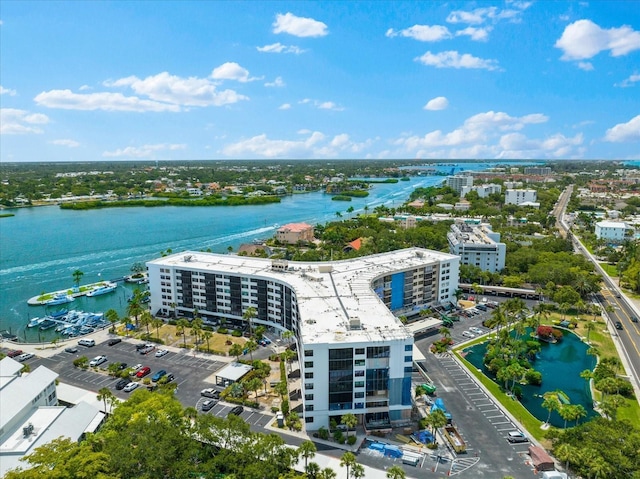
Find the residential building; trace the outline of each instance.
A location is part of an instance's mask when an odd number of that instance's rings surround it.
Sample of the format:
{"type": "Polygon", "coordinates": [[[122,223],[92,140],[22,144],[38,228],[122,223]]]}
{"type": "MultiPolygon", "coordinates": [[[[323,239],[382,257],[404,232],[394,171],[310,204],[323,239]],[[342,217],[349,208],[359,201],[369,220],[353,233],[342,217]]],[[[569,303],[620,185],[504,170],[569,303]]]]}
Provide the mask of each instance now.
{"type": "Polygon", "coordinates": [[[461,194],[462,188],[466,186],[471,187],[473,184],[473,177],[468,175],[454,175],[446,177],[446,185],[453,189],[459,194],[461,194]]]}
{"type": "Polygon", "coordinates": [[[306,223],[291,223],[280,227],[277,229],[275,237],[280,243],[291,244],[296,244],[301,241],[310,242],[314,240],[314,227],[306,223]]]}
{"type": "Polygon", "coordinates": [[[22,364],[6,356],[0,363],[0,477],[4,477],[7,471],[20,466],[28,469],[28,464],[20,462],[21,458],[34,452],[35,449],[59,437],[67,437],[75,441],[81,439],[85,433],[97,430],[105,416],[98,408],[86,402],[81,402],[73,407],[59,406],[55,381],[58,374],[41,365],[29,374],[21,374],[22,364]]]}
{"type": "Polygon", "coordinates": [[[197,252],[175,254],[147,262],[151,295],[151,309],[154,314],[192,316],[194,309],[207,322],[217,322],[223,319],[229,327],[247,327],[243,315],[253,307],[257,315],[250,321],[280,332],[290,329],[295,335],[300,362],[304,419],[309,429],[328,427],[331,419],[338,420],[345,413],[355,413],[368,429],[382,429],[408,421],[411,416],[411,383],[413,335],[397,317],[422,309],[454,303],[459,279],[459,256],[417,248],[412,248],[346,260],[326,262],[295,262],[197,252]]]}
{"type": "Polygon", "coordinates": [[[536,167],[525,167],[524,170],[524,174],[527,175],[535,175],[546,176],[551,175],[552,171],[551,167],[542,167],[538,166],[536,167]]]}
{"type": "MultiPolygon", "coordinates": [[[[537,199],[537,191],[532,189],[506,189],[505,204],[512,204],[522,206],[527,206],[525,205],[533,206],[533,204],[536,204],[537,199]]],[[[539,206],[539,203],[536,205],[539,206]]]]}
{"type": "Polygon", "coordinates": [[[482,184],[484,185],[470,186],[463,186],[461,190],[460,196],[465,197],[467,193],[475,190],[480,198],[484,198],[492,194],[497,193],[501,193],[502,189],[501,185],[495,184],[482,184]]]}
{"type": "Polygon", "coordinates": [[[633,237],[634,229],[632,226],[625,222],[619,221],[600,221],[595,224],[595,232],[596,238],[615,243],[621,243],[628,239],[633,237]]]}
{"type": "Polygon", "coordinates": [[[476,266],[482,269],[493,273],[501,271],[505,267],[506,249],[505,243],[500,242],[500,234],[492,231],[491,226],[487,224],[473,225],[462,222],[457,222],[451,225],[451,230],[447,236],[450,253],[461,257],[460,263],[463,264],[476,266]]]}

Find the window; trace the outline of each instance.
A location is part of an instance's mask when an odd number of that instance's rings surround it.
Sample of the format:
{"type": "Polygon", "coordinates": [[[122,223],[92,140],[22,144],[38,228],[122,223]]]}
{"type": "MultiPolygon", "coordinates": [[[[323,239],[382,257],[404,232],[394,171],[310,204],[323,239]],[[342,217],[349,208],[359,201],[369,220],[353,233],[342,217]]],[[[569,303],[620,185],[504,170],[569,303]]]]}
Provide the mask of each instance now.
{"type": "Polygon", "coordinates": [[[363,381],[356,381],[354,385],[356,387],[363,387],[365,386],[365,382],[363,381]]]}
{"type": "Polygon", "coordinates": [[[364,392],[355,392],[355,393],[354,397],[357,398],[363,398],[364,396],[364,392]]]}
{"type": "Polygon", "coordinates": [[[357,355],[361,355],[365,354],[365,349],[363,348],[356,348],[355,350],[355,354],[357,355]]]}
{"type": "Polygon", "coordinates": [[[407,345],[405,345],[405,351],[412,351],[413,349],[413,345],[409,344],[407,345]]]}
{"type": "Polygon", "coordinates": [[[358,377],[364,377],[365,375],[365,371],[363,370],[359,370],[355,371],[355,376],[358,377]]]}
{"type": "Polygon", "coordinates": [[[404,362],[412,362],[412,356],[408,355],[410,356],[405,356],[404,358],[404,362]]]}
{"type": "Polygon", "coordinates": [[[314,363],[312,362],[314,361],[305,361],[304,363],[304,367],[307,368],[313,368],[314,363]]]}
{"type": "Polygon", "coordinates": [[[404,368],[404,372],[407,373],[412,373],[412,366],[405,366],[404,368]]]}
{"type": "Polygon", "coordinates": [[[305,416],[305,422],[308,423],[313,423],[314,419],[313,417],[305,416]]]}
{"type": "Polygon", "coordinates": [[[305,379],[313,379],[314,374],[312,373],[314,372],[305,372],[305,379]]]}
{"type": "Polygon", "coordinates": [[[314,384],[312,383],[305,383],[305,389],[308,390],[313,390],[314,388],[314,384]]]}
{"type": "Polygon", "coordinates": [[[314,410],[314,406],[312,405],[306,405],[305,408],[306,411],[312,411],[314,410]]]}
{"type": "Polygon", "coordinates": [[[305,400],[308,401],[312,401],[314,398],[314,394],[305,394],[305,400]]]}
{"type": "Polygon", "coordinates": [[[365,366],[365,360],[363,359],[359,360],[355,360],[355,366],[365,366]]]}
{"type": "Polygon", "coordinates": [[[312,350],[305,350],[304,352],[304,356],[307,357],[313,357],[313,355],[314,351],[312,350]]]}

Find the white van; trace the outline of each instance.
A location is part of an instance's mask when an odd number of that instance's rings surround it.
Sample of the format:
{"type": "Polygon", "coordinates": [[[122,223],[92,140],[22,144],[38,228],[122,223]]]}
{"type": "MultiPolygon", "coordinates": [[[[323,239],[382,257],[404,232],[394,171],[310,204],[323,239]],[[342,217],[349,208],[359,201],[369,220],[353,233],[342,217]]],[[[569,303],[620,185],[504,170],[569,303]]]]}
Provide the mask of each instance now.
{"type": "Polygon", "coordinates": [[[92,347],[96,344],[94,339],[82,339],[78,341],[78,343],[79,345],[87,347],[92,347]]]}

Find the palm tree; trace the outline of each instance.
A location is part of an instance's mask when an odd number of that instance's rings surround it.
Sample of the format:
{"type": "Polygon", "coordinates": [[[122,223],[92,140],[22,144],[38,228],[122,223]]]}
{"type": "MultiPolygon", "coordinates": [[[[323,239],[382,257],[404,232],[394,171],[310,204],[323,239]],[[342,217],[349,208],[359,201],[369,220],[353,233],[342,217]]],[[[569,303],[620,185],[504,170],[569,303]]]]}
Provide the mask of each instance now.
{"type": "Polygon", "coordinates": [[[142,301],[142,290],[136,289],[127,307],[127,314],[129,317],[134,316],[136,325],[136,328],[138,328],[138,321],[139,315],[143,312],[142,301]]]}
{"type": "Polygon", "coordinates": [[[575,406],[574,404],[575,416],[574,414],[575,423],[576,427],[578,425],[580,418],[586,417],[587,413],[586,409],[580,404],[576,404],[575,406]]]}
{"type": "Polygon", "coordinates": [[[110,330],[111,332],[115,332],[115,325],[119,320],[120,319],[118,314],[116,310],[114,309],[110,309],[105,312],[105,317],[111,324],[112,325],[110,330]]]}
{"type": "Polygon", "coordinates": [[[210,348],[209,343],[210,339],[213,337],[213,333],[210,331],[204,331],[202,335],[203,339],[206,341],[207,345],[207,351],[210,352],[210,348]]]}
{"type": "Polygon", "coordinates": [[[318,464],[314,462],[310,462],[306,468],[306,474],[309,479],[315,479],[318,477],[321,470],[319,465],[318,464]]]}
{"type": "Polygon", "coordinates": [[[428,423],[432,426],[432,430],[434,437],[437,429],[443,427],[447,424],[448,420],[443,411],[438,409],[429,414],[427,417],[428,419],[428,423]]]}
{"type": "MultiPolygon", "coordinates": [[[[191,323],[191,335],[195,337],[196,352],[198,348],[198,346],[200,334],[202,331],[203,322],[201,318],[196,316],[195,316],[191,323]]],[[[194,315],[195,315],[197,311],[198,310],[194,311],[194,315]]]]}
{"type": "Polygon", "coordinates": [[[336,472],[332,469],[328,467],[322,470],[317,476],[318,479],[335,479],[337,476],[336,472]]]}
{"type": "Polygon", "coordinates": [[[352,467],[351,472],[351,476],[355,479],[360,479],[365,477],[365,470],[363,465],[355,463],[352,467]]]}
{"type": "Polygon", "coordinates": [[[550,419],[552,412],[557,410],[560,408],[561,404],[558,398],[556,391],[551,391],[543,394],[543,398],[542,407],[548,410],[549,414],[545,424],[549,424],[550,419]]]}
{"type": "Polygon", "coordinates": [[[557,458],[562,461],[565,461],[565,470],[569,471],[568,470],[569,466],[569,461],[575,457],[578,450],[573,446],[567,443],[563,443],[554,448],[554,453],[557,458]]]}
{"type": "Polygon", "coordinates": [[[350,474],[349,473],[351,466],[353,466],[356,462],[356,458],[354,454],[350,452],[346,452],[342,455],[340,463],[340,467],[346,467],[347,475],[346,473],[347,478],[348,478],[350,474]]]}
{"type": "Polygon", "coordinates": [[[229,355],[236,356],[236,362],[239,362],[239,358],[243,353],[243,349],[241,345],[236,343],[235,343],[230,347],[229,351],[229,355]]]}
{"type": "Polygon", "coordinates": [[[245,343],[245,349],[249,351],[251,362],[253,362],[253,357],[252,353],[256,350],[258,349],[258,345],[255,341],[251,340],[250,340],[245,343]]]}
{"type": "Polygon", "coordinates": [[[99,401],[103,401],[104,407],[104,411],[107,415],[109,412],[107,409],[107,402],[112,400],[111,399],[115,397],[114,395],[109,388],[105,387],[102,387],[98,392],[98,396],[97,394],[96,399],[99,401]]]}
{"type": "Polygon", "coordinates": [[[257,313],[255,308],[253,307],[248,307],[245,311],[243,315],[243,319],[249,322],[249,331],[251,336],[253,336],[253,319],[256,317],[257,313]]]}
{"type": "Polygon", "coordinates": [[[287,343],[290,344],[294,335],[293,331],[287,330],[282,333],[282,338],[287,340],[287,343]]]}
{"type": "Polygon", "coordinates": [[[186,329],[189,325],[188,321],[186,319],[182,318],[176,322],[176,333],[183,336],[183,347],[186,348],[186,329]]]}
{"type": "Polygon", "coordinates": [[[351,413],[346,413],[348,414],[343,415],[341,419],[341,424],[345,425],[347,428],[347,438],[349,435],[349,430],[353,428],[355,428],[358,423],[358,419],[355,415],[351,413]]]}
{"type": "Polygon", "coordinates": [[[297,450],[298,456],[304,459],[305,463],[305,473],[309,472],[308,471],[308,460],[313,458],[317,452],[317,448],[313,442],[309,440],[304,440],[300,445],[297,450]]]}
{"type": "Polygon", "coordinates": [[[82,277],[84,274],[85,273],[78,269],[72,273],[73,280],[75,284],[75,287],[78,288],[82,277]]]}
{"type": "Polygon", "coordinates": [[[156,333],[158,341],[159,341],[159,329],[164,325],[164,321],[158,318],[153,318],[151,322],[152,328],[153,326],[156,330],[156,333]]]}
{"type": "Polygon", "coordinates": [[[395,465],[391,467],[387,470],[387,472],[386,477],[390,479],[406,479],[406,475],[405,471],[399,466],[395,465]]]}
{"type": "Polygon", "coordinates": [[[151,335],[150,334],[149,330],[149,326],[152,322],[153,318],[148,310],[143,310],[140,316],[140,325],[146,327],[147,336],[151,335]]]}
{"type": "Polygon", "coordinates": [[[587,344],[589,344],[590,336],[591,331],[595,329],[596,325],[596,323],[592,322],[587,322],[586,326],[587,332],[587,336],[586,340],[587,344]]]}

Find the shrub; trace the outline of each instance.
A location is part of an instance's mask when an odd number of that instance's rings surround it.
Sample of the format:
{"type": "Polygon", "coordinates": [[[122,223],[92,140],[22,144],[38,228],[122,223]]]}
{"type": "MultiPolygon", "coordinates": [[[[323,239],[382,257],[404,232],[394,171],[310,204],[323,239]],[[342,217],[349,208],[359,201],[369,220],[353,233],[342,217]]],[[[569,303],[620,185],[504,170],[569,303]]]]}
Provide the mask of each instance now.
{"type": "Polygon", "coordinates": [[[168,322],[169,326],[170,325],[176,326],[177,324],[177,320],[173,319],[170,319],[168,322]]]}
{"type": "Polygon", "coordinates": [[[347,439],[347,443],[352,446],[353,445],[355,444],[357,439],[356,436],[349,436],[347,439]]]}
{"type": "Polygon", "coordinates": [[[277,406],[272,406],[271,408],[271,412],[275,414],[276,413],[280,410],[279,409],[277,406]]]}
{"type": "Polygon", "coordinates": [[[202,327],[203,331],[207,331],[212,332],[214,331],[214,328],[212,326],[206,325],[202,327]]]}
{"type": "Polygon", "coordinates": [[[335,431],[337,428],[337,421],[334,419],[330,419],[330,431],[335,431]]]}
{"type": "Polygon", "coordinates": [[[226,334],[228,333],[228,329],[226,328],[225,328],[222,327],[218,328],[217,332],[220,334],[226,334]]]}
{"type": "Polygon", "coordinates": [[[290,409],[289,403],[288,399],[284,399],[282,402],[281,410],[285,417],[288,416],[290,409]]]}
{"type": "Polygon", "coordinates": [[[242,332],[238,330],[235,330],[231,333],[233,337],[242,337],[242,332]]]}
{"type": "Polygon", "coordinates": [[[525,373],[525,379],[529,385],[540,385],[542,382],[542,374],[538,371],[531,369],[525,373]]]}
{"type": "Polygon", "coordinates": [[[87,357],[85,356],[81,356],[73,361],[73,365],[76,367],[86,369],[88,366],[89,361],[87,357]]]}
{"type": "Polygon", "coordinates": [[[318,431],[318,436],[319,438],[324,440],[328,440],[329,436],[329,432],[325,427],[321,427],[318,431]]]}
{"type": "Polygon", "coordinates": [[[333,433],[333,438],[340,443],[344,443],[344,439],[343,434],[341,430],[335,430],[333,433]]]}

